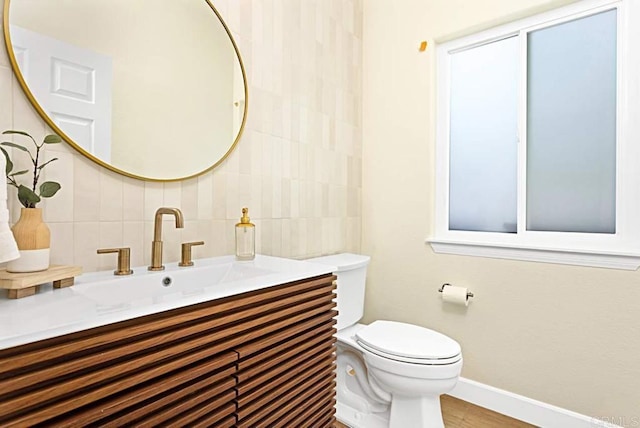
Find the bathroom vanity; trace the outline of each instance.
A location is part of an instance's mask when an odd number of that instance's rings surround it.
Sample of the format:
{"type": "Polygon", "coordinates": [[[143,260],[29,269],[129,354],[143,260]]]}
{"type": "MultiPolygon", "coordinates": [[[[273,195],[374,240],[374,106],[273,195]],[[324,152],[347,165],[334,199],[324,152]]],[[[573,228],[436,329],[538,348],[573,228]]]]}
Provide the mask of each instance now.
{"type": "Polygon", "coordinates": [[[326,427],[334,425],[335,367],[335,282],[330,267],[257,255],[256,261],[238,263],[227,257],[196,261],[196,267],[183,269],[169,264],[164,272],[142,272],[127,278],[112,278],[103,273],[81,275],[73,288],[46,291],[24,300],[0,300],[0,425],[4,427],[21,426],[117,426],[326,427]]]}

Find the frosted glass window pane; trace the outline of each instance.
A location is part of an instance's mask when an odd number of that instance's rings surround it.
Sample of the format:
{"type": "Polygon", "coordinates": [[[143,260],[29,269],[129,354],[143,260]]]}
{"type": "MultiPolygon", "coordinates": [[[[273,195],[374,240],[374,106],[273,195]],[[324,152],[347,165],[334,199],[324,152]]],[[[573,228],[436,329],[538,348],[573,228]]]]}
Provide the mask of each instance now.
{"type": "Polygon", "coordinates": [[[530,33],[528,38],[527,163],[527,229],[541,231],[615,233],[616,141],[616,11],[612,10],[530,33]]]}
{"type": "Polygon", "coordinates": [[[518,37],[513,37],[456,53],[451,55],[450,134],[450,194],[449,229],[457,230],[503,232],[515,233],[517,226],[517,123],[518,85],[518,37]]]}

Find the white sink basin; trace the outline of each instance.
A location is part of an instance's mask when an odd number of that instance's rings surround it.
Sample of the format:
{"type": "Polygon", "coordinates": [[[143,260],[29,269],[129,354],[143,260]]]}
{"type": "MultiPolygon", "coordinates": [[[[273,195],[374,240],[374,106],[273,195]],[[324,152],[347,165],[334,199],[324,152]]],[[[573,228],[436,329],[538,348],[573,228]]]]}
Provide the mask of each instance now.
{"type": "Polygon", "coordinates": [[[161,312],[303,279],[328,274],[335,270],[332,266],[258,255],[255,260],[247,262],[237,262],[233,256],[228,256],[196,260],[195,266],[182,268],[175,263],[167,264],[165,271],[149,272],[145,266],[134,268],[134,274],[129,276],[114,276],[112,271],[89,273],[77,277],[74,286],[54,291],[51,286],[42,286],[37,294],[23,299],[12,300],[0,296],[0,349],[6,348],[161,312]]]}
{"type": "Polygon", "coordinates": [[[152,272],[143,267],[136,268],[133,275],[125,276],[116,276],[109,272],[102,272],[87,274],[79,277],[74,288],[75,293],[93,301],[103,310],[116,309],[126,306],[130,307],[157,303],[205,293],[212,288],[218,293],[224,290],[231,291],[240,283],[248,279],[277,273],[275,271],[259,267],[251,262],[237,262],[230,257],[219,258],[196,261],[196,265],[192,267],[180,267],[175,263],[167,265],[164,271],[158,271],[152,272]]]}

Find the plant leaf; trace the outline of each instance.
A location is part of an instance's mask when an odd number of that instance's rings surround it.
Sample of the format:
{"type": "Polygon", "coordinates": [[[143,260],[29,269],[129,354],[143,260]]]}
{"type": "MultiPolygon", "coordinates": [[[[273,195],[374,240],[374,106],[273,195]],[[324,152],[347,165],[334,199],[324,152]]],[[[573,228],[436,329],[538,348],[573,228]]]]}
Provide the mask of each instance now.
{"type": "Polygon", "coordinates": [[[34,208],[37,203],[41,201],[41,198],[30,189],[24,185],[20,185],[18,189],[18,198],[22,205],[28,208],[34,208]]]}
{"type": "Polygon", "coordinates": [[[50,134],[45,137],[43,141],[46,144],[52,144],[61,143],[62,141],[61,137],[58,137],[60,136],[54,134],[50,134]]]}
{"type": "Polygon", "coordinates": [[[58,160],[58,158],[54,158],[50,160],[39,166],[38,167],[39,171],[40,170],[43,168],[48,164],[54,161],[58,160]]]}
{"type": "Polygon", "coordinates": [[[33,139],[33,137],[29,134],[23,131],[9,130],[7,130],[1,133],[6,135],[9,134],[17,134],[26,136],[33,139]]]}
{"type": "Polygon", "coordinates": [[[29,152],[27,148],[21,145],[10,142],[2,142],[1,145],[6,146],[13,147],[21,150],[27,152],[29,152]]]}
{"type": "Polygon", "coordinates": [[[22,170],[17,172],[16,172],[9,175],[10,177],[14,177],[15,176],[24,174],[30,171],[26,170],[22,170]]]}
{"type": "Polygon", "coordinates": [[[13,163],[10,158],[6,150],[5,149],[0,147],[0,149],[3,153],[6,159],[5,175],[9,175],[13,168],[13,163]]]}
{"type": "Polygon", "coordinates": [[[40,187],[40,196],[44,198],[49,198],[55,195],[61,187],[59,183],[50,181],[49,181],[42,183],[40,187]]]}

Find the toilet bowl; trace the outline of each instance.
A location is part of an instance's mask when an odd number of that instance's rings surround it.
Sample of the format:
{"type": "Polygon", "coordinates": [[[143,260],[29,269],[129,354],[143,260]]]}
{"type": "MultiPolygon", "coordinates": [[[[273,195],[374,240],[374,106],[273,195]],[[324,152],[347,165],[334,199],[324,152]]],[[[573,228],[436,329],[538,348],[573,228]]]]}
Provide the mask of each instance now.
{"type": "Polygon", "coordinates": [[[367,325],[357,323],[363,315],[365,279],[369,257],[355,254],[340,254],[307,260],[334,266],[337,278],[337,304],[339,313],[337,327],[337,419],[354,428],[410,428],[444,427],[439,396],[453,389],[459,377],[463,362],[460,345],[452,339],[440,333],[420,326],[392,321],[379,320],[367,325]]]}

